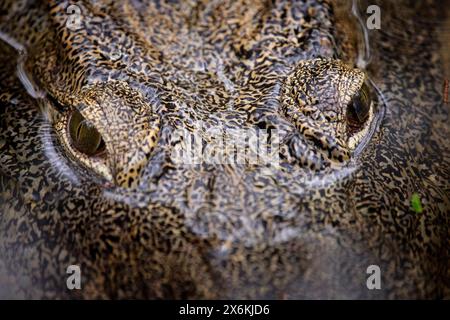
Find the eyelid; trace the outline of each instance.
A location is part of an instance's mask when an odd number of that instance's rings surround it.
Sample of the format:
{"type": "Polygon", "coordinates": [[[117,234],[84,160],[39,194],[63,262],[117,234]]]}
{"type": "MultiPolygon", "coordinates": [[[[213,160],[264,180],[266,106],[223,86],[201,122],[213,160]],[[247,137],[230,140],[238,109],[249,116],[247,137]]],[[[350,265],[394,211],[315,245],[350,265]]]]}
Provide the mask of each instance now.
{"type": "Polygon", "coordinates": [[[59,101],[51,95],[49,94],[47,94],[47,98],[50,103],[57,112],[62,114],[69,111],[69,107],[63,105],[59,103],[59,101]]]}

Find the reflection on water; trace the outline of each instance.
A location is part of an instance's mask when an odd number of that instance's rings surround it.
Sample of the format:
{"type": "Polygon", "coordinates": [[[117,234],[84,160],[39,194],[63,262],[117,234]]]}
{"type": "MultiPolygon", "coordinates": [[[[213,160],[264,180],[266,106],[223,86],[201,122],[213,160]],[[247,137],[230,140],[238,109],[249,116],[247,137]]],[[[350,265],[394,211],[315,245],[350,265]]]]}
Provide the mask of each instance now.
{"type": "Polygon", "coordinates": [[[360,68],[365,69],[370,62],[370,49],[369,36],[366,24],[366,20],[367,18],[365,14],[361,14],[365,12],[364,7],[362,13],[360,8],[358,5],[359,0],[353,0],[352,5],[351,12],[353,16],[355,16],[358,21],[359,27],[359,32],[362,34],[358,38],[359,42],[358,43],[358,54],[357,59],[356,66],[360,68]]]}

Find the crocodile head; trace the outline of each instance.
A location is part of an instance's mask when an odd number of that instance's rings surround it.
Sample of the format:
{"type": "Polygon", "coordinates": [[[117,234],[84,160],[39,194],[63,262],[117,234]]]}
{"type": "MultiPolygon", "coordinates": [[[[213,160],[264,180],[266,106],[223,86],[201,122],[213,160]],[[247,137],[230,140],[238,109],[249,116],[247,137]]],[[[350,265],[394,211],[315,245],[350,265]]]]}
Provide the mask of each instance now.
{"type": "MultiPolygon", "coordinates": [[[[381,41],[380,51],[373,63],[382,69],[364,69],[356,67],[359,31],[356,19],[340,20],[339,5],[320,1],[232,2],[87,2],[51,1],[47,4],[5,1],[0,22],[2,61],[15,61],[2,66],[0,149],[1,172],[0,266],[13,279],[9,292],[32,297],[268,298],[339,297],[437,297],[443,290],[435,279],[444,276],[444,214],[450,202],[445,190],[445,167],[449,159],[445,141],[447,109],[438,104],[436,53],[410,50],[394,56],[392,39],[381,41]],[[80,265],[83,276],[83,290],[67,291],[62,284],[68,265],[80,265]],[[368,291],[365,280],[367,266],[377,264],[383,269],[384,290],[368,291]],[[421,194],[426,214],[417,215],[407,202],[413,191],[421,194]],[[420,64],[408,65],[413,55],[420,64]],[[410,139],[420,136],[415,145],[410,139]]],[[[432,38],[423,37],[418,29],[414,43],[438,46],[432,38]]]]}

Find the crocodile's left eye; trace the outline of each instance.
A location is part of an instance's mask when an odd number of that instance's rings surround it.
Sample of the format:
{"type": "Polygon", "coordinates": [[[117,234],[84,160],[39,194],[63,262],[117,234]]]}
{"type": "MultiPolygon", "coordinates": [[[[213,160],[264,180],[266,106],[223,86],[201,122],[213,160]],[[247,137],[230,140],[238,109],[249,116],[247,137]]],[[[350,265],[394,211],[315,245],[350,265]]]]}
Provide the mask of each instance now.
{"type": "Polygon", "coordinates": [[[364,82],[361,88],[358,93],[355,94],[353,98],[348,105],[347,110],[347,120],[350,127],[359,127],[366,121],[368,117],[370,112],[371,102],[371,96],[370,91],[367,85],[364,82]]]}
{"type": "Polygon", "coordinates": [[[70,116],[68,123],[68,131],[69,131],[72,144],[77,150],[83,153],[88,156],[94,156],[102,154],[105,150],[105,144],[103,140],[101,135],[93,125],[86,121],[86,119],[82,116],[80,112],[76,110],[70,116]]]}

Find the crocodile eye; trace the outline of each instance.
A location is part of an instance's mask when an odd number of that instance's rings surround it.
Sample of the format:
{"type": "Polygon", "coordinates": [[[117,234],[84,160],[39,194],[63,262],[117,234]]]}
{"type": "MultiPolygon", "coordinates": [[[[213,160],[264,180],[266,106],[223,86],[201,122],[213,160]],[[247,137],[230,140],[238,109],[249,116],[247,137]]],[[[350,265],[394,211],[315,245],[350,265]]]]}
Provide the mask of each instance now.
{"type": "Polygon", "coordinates": [[[350,102],[347,109],[347,119],[350,127],[358,127],[366,121],[369,115],[370,109],[371,104],[370,91],[367,85],[363,84],[360,90],[353,98],[350,102]]]}
{"type": "Polygon", "coordinates": [[[79,111],[74,111],[71,115],[68,122],[68,129],[70,136],[72,144],[77,150],[89,156],[94,156],[101,155],[105,150],[105,144],[100,134],[95,127],[88,122],[81,114],[79,111]]]}

